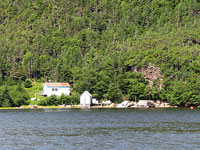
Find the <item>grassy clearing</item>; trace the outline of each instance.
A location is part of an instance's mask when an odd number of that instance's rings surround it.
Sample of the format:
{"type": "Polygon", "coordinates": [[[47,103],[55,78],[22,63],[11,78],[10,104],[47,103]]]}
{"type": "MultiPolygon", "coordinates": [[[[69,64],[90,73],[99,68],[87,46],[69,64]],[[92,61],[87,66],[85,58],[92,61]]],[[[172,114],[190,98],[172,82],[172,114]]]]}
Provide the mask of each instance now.
{"type": "Polygon", "coordinates": [[[17,107],[0,107],[0,110],[4,110],[11,109],[17,109],[17,107]]]}
{"type": "MultiPolygon", "coordinates": [[[[43,89],[43,83],[35,82],[32,83],[33,86],[30,88],[25,88],[25,89],[28,93],[30,97],[30,98],[34,98],[36,95],[36,98],[42,100],[42,99],[46,99],[46,97],[40,95],[40,94],[43,89]]],[[[30,105],[37,105],[38,103],[38,101],[31,101],[30,99],[30,105]]]]}
{"type": "Polygon", "coordinates": [[[25,88],[31,98],[35,97],[35,93],[37,98],[38,97],[40,96],[40,92],[41,92],[43,87],[43,83],[33,82],[32,85],[34,85],[30,88],[25,88]]]}
{"type": "Polygon", "coordinates": [[[73,108],[79,108],[81,107],[77,105],[77,106],[68,107],[54,106],[38,106],[38,108],[32,108],[26,105],[21,106],[23,107],[0,107],[0,110],[7,110],[22,109],[61,109],[66,108],[64,109],[73,108]]]}

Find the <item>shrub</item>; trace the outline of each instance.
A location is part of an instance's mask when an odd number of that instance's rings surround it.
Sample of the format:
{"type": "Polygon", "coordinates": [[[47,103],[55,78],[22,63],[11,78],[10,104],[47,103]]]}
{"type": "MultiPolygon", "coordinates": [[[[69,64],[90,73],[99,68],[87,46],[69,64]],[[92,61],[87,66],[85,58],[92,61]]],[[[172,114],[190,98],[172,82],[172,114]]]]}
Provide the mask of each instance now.
{"type": "Polygon", "coordinates": [[[27,105],[30,103],[28,101],[30,98],[27,92],[24,88],[22,84],[20,83],[17,85],[13,86],[9,88],[11,98],[12,98],[14,102],[14,106],[18,106],[27,105]]]}
{"type": "Polygon", "coordinates": [[[46,102],[47,100],[47,105],[58,105],[59,104],[58,99],[55,95],[51,95],[53,96],[47,97],[46,102]]]}
{"type": "Polygon", "coordinates": [[[59,105],[60,103],[61,105],[64,104],[68,105],[71,104],[70,97],[71,96],[67,96],[63,94],[58,98],[59,105]]]}
{"type": "Polygon", "coordinates": [[[39,105],[43,106],[47,106],[47,100],[45,99],[43,99],[39,101],[38,104],[39,105]]]}
{"type": "Polygon", "coordinates": [[[80,94],[76,92],[73,92],[72,95],[69,96],[69,97],[71,104],[76,105],[80,104],[80,94]]]}
{"type": "Polygon", "coordinates": [[[5,87],[4,87],[1,99],[2,100],[1,103],[1,108],[2,106],[5,107],[9,107],[14,106],[14,102],[10,95],[9,91],[7,86],[5,87]]]}
{"type": "Polygon", "coordinates": [[[78,93],[72,93],[72,95],[67,96],[63,94],[59,97],[57,97],[54,95],[51,96],[46,98],[47,99],[43,99],[38,102],[39,105],[44,106],[59,105],[60,105],[64,104],[69,105],[71,104],[76,105],[80,103],[79,98],[80,100],[80,94],[78,93]]]}
{"type": "Polygon", "coordinates": [[[24,83],[24,87],[27,88],[31,88],[32,86],[32,81],[30,79],[26,79],[24,83]]]}

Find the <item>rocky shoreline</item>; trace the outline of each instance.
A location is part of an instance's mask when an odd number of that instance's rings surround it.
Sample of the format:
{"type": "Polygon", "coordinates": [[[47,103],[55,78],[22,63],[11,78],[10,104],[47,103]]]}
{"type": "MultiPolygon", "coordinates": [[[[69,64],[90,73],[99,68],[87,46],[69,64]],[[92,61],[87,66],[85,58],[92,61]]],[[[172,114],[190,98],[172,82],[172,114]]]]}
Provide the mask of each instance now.
{"type": "MultiPolygon", "coordinates": [[[[111,108],[116,108],[116,109],[118,108],[116,104],[115,105],[101,106],[95,106],[83,107],[79,105],[67,105],[51,106],[45,106],[31,105],[27,106],[15,107],[1,107],[0,110],[11,109],[79,109],[84,108],[88,109],[86,108],[93,109],[99,109],[104,108],[102,109],[106,108],[104,109],[111,108]]],[[[129,108],[127,109],[142,108],[174,108],[177,106],[164,106],[148,107],[144,107],[130,106],[132,107],[128,107],[125,109],[129,108]]]]}

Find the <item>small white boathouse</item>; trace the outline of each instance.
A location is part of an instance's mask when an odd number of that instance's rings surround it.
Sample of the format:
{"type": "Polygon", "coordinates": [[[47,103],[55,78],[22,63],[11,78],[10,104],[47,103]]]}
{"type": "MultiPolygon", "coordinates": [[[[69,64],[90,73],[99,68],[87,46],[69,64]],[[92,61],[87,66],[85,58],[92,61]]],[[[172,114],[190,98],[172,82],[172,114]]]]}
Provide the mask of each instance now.
{"type": "Polygon", "coordinates": [[[86,91],[82,93],[80,97],[80,105],[83,106],[88,106],[92,105],[92,95],[87,91],[86,91]]]}

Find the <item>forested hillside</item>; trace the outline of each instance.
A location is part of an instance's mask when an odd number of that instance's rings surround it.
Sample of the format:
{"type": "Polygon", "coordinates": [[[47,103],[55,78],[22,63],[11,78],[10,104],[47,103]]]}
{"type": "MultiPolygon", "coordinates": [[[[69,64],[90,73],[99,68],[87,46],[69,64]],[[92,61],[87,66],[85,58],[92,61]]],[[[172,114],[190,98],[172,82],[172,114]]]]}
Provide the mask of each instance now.
{"type": "Polygon", "coordinates": [[[126,99],[135,100],[142,99],[163,100],[175,105],[183,105],[200,104],[200,0],[30,0],[0,0],[0,82],[3,93],[9,95],[9,86],[21,86],[26,79],[30,79],[34,81],[44,82],[48,80],[60,82],[69,82],[72,86],[74,92],[81,93],[86,90],[90,92],[98,99],[108,99],[115,101],[126,99]]]}

